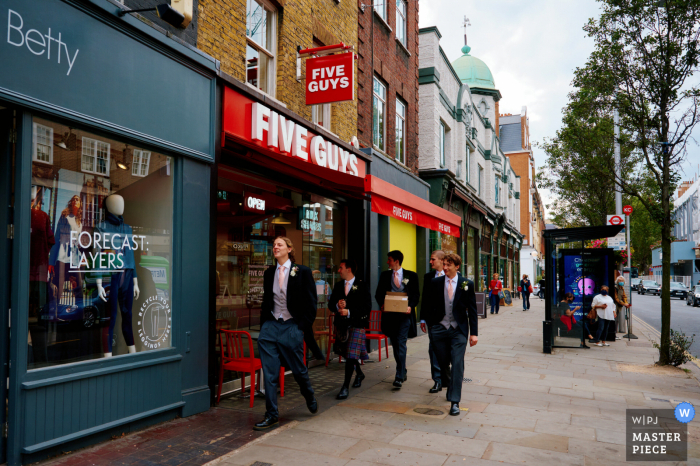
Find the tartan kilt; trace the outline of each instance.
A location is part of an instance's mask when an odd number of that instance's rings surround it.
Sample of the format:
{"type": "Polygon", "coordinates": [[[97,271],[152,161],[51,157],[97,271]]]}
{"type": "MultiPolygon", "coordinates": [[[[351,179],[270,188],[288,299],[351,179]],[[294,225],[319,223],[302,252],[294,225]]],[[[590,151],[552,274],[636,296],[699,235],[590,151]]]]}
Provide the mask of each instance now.
{"type": "Polygon", "coordinates": [[[340,351],[336,351],[337,354],[347,359],[368,360],[369,356],[366,350],[366,332],[364,328],[350,328],[350,336],[347,341],[340,345],[338,345],[340,351]]]}

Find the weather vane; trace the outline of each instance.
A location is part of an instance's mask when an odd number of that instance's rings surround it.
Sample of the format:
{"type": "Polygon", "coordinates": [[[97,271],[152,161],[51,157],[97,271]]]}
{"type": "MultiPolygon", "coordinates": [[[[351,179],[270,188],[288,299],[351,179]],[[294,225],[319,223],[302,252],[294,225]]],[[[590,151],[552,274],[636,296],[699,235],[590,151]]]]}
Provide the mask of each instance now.
{"type": "Polygon", "coordinates": [[[467,27],[472,25],[471,24],[470,21],[465,14],[464,19],[463,25],[464,29],[464,44],[467,45],[467,27]]]}

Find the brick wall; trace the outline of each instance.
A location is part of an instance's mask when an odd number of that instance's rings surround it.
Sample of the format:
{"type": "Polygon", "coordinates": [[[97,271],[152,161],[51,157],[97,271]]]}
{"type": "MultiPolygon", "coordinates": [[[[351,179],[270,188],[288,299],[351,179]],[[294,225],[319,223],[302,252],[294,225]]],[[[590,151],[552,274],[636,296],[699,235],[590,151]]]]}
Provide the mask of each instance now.
{"type": "MultiPolygon", "coordinates": [[[[305,67],[302,59],[302,82],[296,81],[296,47],[312,48],[314,39],[326,45],[342,42],[357,46],[357,21],[358,9],[355,4],[345,1],[337,3],[333,0],[307,0],[285,1],[279,0],[277,7],[277,69],[275,98],[283,103],[291,110],[311,121],[311,108],[305,105],[305,67]]],[[[246,58],[246,0],[199,0],[199,30],[197,47],[220,61],[222,71],[241,81],[245,81],[246,58]]],[[[357,122],[357,100],[332,104],[331,131],[347,142],[356,134],[357,122]]]]}
{"type": "MultiPolygon", "coordinates": [[[[197,15],[198,5],[198,0],[193,0],[193,16],[192,20],[186,29],[182,29],[174,27],[159,19],[155,11],[138,13],[167,31],[174,36],[193,46],[197,46],[197,39],[198,19],[197,15]]],[[[160,4],[165,3],[163,0],[124,0],[124,5],[131,9],[153,8],[160,4]]]]}
{"type": "Polygon", "coordinates": [[[406,104],[406,166],[414,173],[418,173],[418,1],[407,1],[407,43],[408,54],[396,39],[396,0],[383,0],[387,5],[387,24],[376,14],[372,13],[371,2],[361,2],[369,5],[358,15],[359,67],[359,77],[357,135],[362,147],[371,147],[373,79],[372,64],[372,49],[374,53],[374,74],[382,80],[387,87],[386,116],[386,156],[395,159],[395,120],[396,98],[400,97],[406,104]]]}
{"type": "Polygon", "coordinates": [[[523,152],[521,153],[509,153],[507,156],[510,161],[511,166],[516,175],[520,177],[515,179],[520,181],[519,186],[514,185],[514,190],[520,192],[520,200],[519,205],[520,217],[520,221],[517,227],[531,246],[533,240],[530,236],[530,230],[529,226],[531,219],[531,213],[529,208],[530,186],[529,187],[530,180],[529,176],[530,166],[530,152],[523,152]]]}

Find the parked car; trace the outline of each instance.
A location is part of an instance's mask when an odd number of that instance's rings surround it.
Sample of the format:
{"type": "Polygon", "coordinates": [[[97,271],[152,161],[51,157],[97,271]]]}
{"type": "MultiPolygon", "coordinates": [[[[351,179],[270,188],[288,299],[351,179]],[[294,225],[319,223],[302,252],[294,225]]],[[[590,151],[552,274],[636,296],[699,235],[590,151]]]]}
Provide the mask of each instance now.
{"type": "Polygon", "coordinates": [[[681,299],[686,299],[688,295],[688,289],[683,283],[677,282],[670,282],[670,298],[677,297],[681,299]]]}
{"type": "Polygon", "coordinates": [[[632,291],[638,290],[638,287],[642,280],[638,278],[632,278],[630,282],[631,288],[632,291]]]}
{"type": "MultiPolygon", "coordinates": [[[[82,308],[75,304],[61,304],[56,302],[56,300],[50,300],[41,310],[40,320],[49,323],[63,324],[78,323],[85,328],[90,328],[108,323],[111,317],[107,309],[107,303],[104,303],[98,295],[96,290],[92,290],[85,296],[82,308]]],[[[109,291],[109,284],[106,284],[105,289],[109,291]]]]}
{"type": "Polygon", "coordinates": [[[700,303],[700,285],[696,285],[687,295],[686,300],[686,304],[690,306],[698,306],[700,303]]]}
{"type": "Polygon", "coordinates": [[[657,282],[653,280],[642,280],[641,284],[638,287],[638,294],[644,295],[645,294],[653,294],[660,295],[661,291],[661,285],[657,282]]]}

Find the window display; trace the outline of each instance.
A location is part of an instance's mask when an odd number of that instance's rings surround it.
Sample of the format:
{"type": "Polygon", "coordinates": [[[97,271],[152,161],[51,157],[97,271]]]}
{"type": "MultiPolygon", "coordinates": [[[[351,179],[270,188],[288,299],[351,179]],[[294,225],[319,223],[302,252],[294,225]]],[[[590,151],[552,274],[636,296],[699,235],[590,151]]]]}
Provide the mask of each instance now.
{"type": "Polygon", "coordinates": [[[32,177],[29,325],[29,369],[169,347],[171,334],[170,266],[172,262],[173,168],[169,157],[77,129],[37,118],[33,124],[34,138],[32,177]]]}

